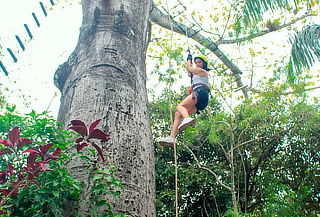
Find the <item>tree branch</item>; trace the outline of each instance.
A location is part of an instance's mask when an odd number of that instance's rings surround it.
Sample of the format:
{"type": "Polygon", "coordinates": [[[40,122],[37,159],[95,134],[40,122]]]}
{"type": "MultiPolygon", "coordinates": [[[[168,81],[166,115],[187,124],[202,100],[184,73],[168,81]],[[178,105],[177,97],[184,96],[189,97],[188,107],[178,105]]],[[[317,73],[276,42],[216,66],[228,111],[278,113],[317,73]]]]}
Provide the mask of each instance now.
{"type": "MultiPolygon", "coordinates": [[[[234,150],[240,148],[240,147],[251,143],[262,139],[265,139],[270,138],[268,139],[275,138],[279,138],[279,136],[277,135],[273,135],[271,136],[265,136],[249,140],[248,140],[244,142],[239,144],[232,149],[234,150]]],[[[231,149],[230,152],[232,151],[231,149]]]]}
{"type": "Polygon", "coordinates": [[[230,21],[231,17],[231,12],[234,5],[233,4],[235,3],[232,3],[229,10],[228,17],[227,15],[228,18],[224,26],[223,31],[223,32],[220,37],[218,41],[222,38],[223,38],[224,35],[227,29],[229,21],[230,21]]]}
{"type": "Polygon", "coordinates": [[[316,16],[316,15],[309,13],[303,15],[302,16],[295,19],[288,23],[281,25],[278,26],[272,25],[272,27],[269,26],[269,28],[260,32],[254,33],[256,34],[251,35],[236,39],[224,40],[220,40],[216,41],[216,44],[217,46],[221,44],[231,44],[243,42],[251,39],[259,37],[272,32],[277,31],[281,29],[285,28],[303,19],[309,16],[316,16]]]}
{"type": "Polygon", "coordinates": [[[185,146],[187,149],[191,154],[197,163],[198,167],[199,168],[207,171],[213,175],[218,183],[223,187],[227,189],[232,192],[233,190],[232,188],[223,183],[215,172],[208,168],[201,165],[195,154],[193,152],[189,147],[185,146]]]}
{"type": "MultiPolygon", "coordinates": [[[[305,93],[307,91],[311,91],[317,89],[319,89],[320,87],[320,86],[315,86],[317,87],[308,88],[304,89],[305,93]]],[[[296,93],[298,91],[292,91],[288,92],[282,93],[282,95],[287,95],[296,93]]]]}
{"type": "MultiPolygon", "coordinates": [[[[251,91],[251,92],[260,94],[262,93],[266,93],[268,92],[261,91],[257,89],[251,88],[247,89],[251,91]]],[[[320,89],[320,86],[315,86],[317,87],[308,88],[304,89],[305,92],[310,91],[317,90],[315,89],[320,89]]],[[[298,91],[295,90],[295,91],[284,92],[279,94],[280,95],[285,95],[294,94],[298,92],[298,91]]]]}
{"type": "Polygon", "coordinates": [[[228,153],[224,148],[220,142],[217,142],[221,149],[222,149],[227,161],[228,161],[229,165],[230,164],[232,163],[230,157],[228,153]]]}

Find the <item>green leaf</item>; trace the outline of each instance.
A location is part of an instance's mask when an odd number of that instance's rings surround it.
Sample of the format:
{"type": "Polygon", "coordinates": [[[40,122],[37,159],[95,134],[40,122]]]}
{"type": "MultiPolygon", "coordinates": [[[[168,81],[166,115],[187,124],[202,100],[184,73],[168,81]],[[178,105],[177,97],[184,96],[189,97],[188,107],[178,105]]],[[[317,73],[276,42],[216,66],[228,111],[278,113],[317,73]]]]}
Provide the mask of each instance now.
{"type": "Polygon", "coordinates": [[[53,191],[52,192],[55,197],[59,197],[60,193],[61,192],[55,190],[53,191]]]}
{"type": "Polygon", "coordinates": [[[302,31],[297,33],[290,38],[290,41],[292,45],[291,55],[290,60],[288,66],[289,71],[287,73],[293,82],[297,75],[301,73],[305,69],[310,69],[315,62],[320,60],[320,37],[319,39],[320,31],[320,25],[309,25],[304,27],[302,31]]]}
{"type": "Polygon", "coordinates": [[[52,185],[55,186],[56,186],[60,183],[56,180],[53,180],[53,181],[52,185]]]}
{"type": "Polygon", "coordinates": [[[96,206],[102,206],[108,203],[107,202],[106,200],[101,200],[97,202],[96,201],[96,206]]]}
{"type": "Polygon", "coordinates": [[[281,8],[289,10],[297,1],[298,0],[293,0],[293,2],[289,0],[271,0],[273,1],[267,0],[245,0],[244,3],[242,14],[243,14],[243,20],[246,25],[250,25],[252,23],[259,22],[257,21],[262,21],[264,13],[268,11],[274,11],[281,8]]]}

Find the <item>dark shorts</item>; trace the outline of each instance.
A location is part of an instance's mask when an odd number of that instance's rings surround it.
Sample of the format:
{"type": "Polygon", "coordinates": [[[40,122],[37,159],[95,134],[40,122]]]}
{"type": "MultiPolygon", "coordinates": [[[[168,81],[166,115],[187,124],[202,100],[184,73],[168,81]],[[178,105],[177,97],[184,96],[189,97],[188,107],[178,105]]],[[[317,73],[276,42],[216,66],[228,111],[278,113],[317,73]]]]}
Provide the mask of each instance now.
{"type": "Polygon", "coordinates": [[[200,87],[195,87],[197,88],[193,90],[197,98],[197,102],[195,106],[196,106],[197,110],[203,110],[207,107],[209,98],[209,91],[207,87],[203,86],[198,86],[200,87]]]}

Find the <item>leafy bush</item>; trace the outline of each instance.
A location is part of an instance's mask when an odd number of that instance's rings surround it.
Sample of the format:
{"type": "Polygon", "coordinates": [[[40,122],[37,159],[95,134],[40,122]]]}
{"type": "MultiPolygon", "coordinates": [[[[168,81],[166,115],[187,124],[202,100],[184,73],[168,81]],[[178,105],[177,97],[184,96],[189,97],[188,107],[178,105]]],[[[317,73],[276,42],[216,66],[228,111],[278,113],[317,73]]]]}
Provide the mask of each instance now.
{"type": "MultiPolygon", "coordinates": [[[[96,128],[100,120],[95,121],[87,128],[84,122],[77,120],[72,121],[69,129],[79,133],[80,137],[76,138],[74,133],[70,131],[62,130],[57,122],[45,112],[41,114],[36,114],[33,110],[30,114],[20,115],[14,112],[15,106],[6,109],[0,117],[0,185],[2,197],[0,197],[0,211],[2,215],[19,216],[62,216],[66,214],[66,207],[70,207],[79,202],[81,191],[82,183],[69,175],[66,165],[74,155],[78,154],[82,155],[81,149],[90,146],[97,150],[99,156],[104,160],[101,148],[91,139],[98,139],[106,142],[110,139],[107,134],[96,128]],[[70,150],[76,145],[77,153],[72,153],[70,150]],[[8,130],[10,132],[7,137],[8,130]]],[[[112,212],[111,206],[105,201],[98,198],[102,191],[106,191],[115,196],[118,194],[112,189],[116,187],[121,187],[121,183],[110,175],[115,171],[111,170],[105,171],[96,171],[93,177],[97,184],[92,190],[92,194],[96,196],[92,206],[98,206],[105,205],[109,207],[110,216],[122,216],[112,212]],[[99,181],[105,181],[103,184],[99,181]]],[[[92,149],[90,153],[95,153],[92,149]]]]}

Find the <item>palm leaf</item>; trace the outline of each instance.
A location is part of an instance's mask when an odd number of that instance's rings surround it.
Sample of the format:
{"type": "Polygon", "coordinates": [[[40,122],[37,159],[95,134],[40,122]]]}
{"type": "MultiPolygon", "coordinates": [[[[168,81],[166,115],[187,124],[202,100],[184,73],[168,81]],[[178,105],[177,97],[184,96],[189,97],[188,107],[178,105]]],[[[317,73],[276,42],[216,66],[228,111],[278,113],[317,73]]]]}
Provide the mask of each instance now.
{"type": "Polygon", "coordinates": [[[297,33],[290,38],[290,41],[292,45],[291,56],[289,62],[289,76],[291,80],[295,78],[295,75],[301,73],[305,69],[310,69],[313,64],[318,60],[320,61],[320,25],[308,25],[303,28],[301,32],[297,33]]]}
{"type": "Polygon", "coordinates": [[[262,21],[264,13],[268,11],[274,11],[281,8],[288,9],[292,8],[292,6],[295,6],[298,0],[246,0],[244,1],[243,12],[243,20],[246,25],[250,25],[254,21],[259,22],[257,21],[262,21]]]}

